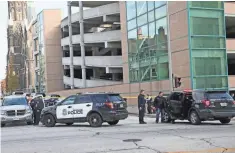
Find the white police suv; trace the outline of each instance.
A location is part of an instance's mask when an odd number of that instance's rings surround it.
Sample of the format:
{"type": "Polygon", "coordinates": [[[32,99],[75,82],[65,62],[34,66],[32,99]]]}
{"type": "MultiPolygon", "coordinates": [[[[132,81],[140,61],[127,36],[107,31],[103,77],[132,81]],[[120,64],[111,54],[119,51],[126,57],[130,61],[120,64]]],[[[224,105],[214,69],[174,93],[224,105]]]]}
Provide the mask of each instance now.
{"type": "Polygon", "coordinates": [[[47,107],[42,110],[41,115],[41,121],[45,126],[49,127],[53,127],[57,123],[63,123],[69,125],[71,125],[76,122],[87,122],[93,127],[98,127],[102,126],[102,123],[106,122],[111,125],[116,125],[120,120],[124,120],[128,117],[127,104],[126,100],[121,97],[120,94],[114,93],[86,93],[82,94],[72,95],[66,98],[62,101],[53,106],[47,107]]]}

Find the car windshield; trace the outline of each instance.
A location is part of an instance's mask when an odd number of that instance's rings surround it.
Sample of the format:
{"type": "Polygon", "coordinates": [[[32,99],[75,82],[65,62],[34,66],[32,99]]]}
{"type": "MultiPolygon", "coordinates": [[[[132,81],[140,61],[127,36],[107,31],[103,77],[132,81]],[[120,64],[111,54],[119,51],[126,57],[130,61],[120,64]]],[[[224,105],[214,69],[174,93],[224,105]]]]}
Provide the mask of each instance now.
{"type": "Polygon", "coordinates": [[[22,97],[20,98],[5,98],[3,101],[2,106],[17,105],[27,105],[27,101],[26,98],[22,97]]]}
{"type": "Polygon", "coordinates": [[[232,98],[228,93],[224,92],[217,92],[213,93],[207,93],[208,100],[209,99],[232,99],[232,98]]]}

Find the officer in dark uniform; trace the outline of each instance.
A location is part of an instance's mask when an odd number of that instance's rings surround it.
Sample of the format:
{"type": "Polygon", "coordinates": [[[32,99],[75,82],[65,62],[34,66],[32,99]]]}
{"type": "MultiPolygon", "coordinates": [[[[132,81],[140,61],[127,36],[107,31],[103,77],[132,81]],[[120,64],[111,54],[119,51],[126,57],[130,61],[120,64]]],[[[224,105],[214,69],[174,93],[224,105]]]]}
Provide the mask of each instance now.
{"type": "Polygon", "coordinates": [[[34,117],[34,125],[38,125],[40,121],[40,118],[41,112],[44,107],[44,103],[42,97],[38,96],[40,97],[37,97],[33,99],[32,100],[30,104],[32,108],[34,117]]]}
{"type": "Polygon", "coordinates": [[[138,98],[138,102],[139,116],[139,124],[146,124],[148,123],[144,122],[144,118],[146,107],[145,108],[146,101],[144,95],[144,90],[141,90],[139,95],[138,98]]]}

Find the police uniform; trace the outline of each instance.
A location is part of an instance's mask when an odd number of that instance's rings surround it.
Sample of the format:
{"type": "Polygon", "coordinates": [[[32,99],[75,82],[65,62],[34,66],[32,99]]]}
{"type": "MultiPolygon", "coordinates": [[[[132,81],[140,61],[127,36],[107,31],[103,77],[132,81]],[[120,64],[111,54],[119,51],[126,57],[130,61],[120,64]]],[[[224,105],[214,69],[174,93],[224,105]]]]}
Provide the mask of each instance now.
{"type": "Polygon", "coordinates": [[[138,102],[139,116],[139,123],[142,124],[146,124],[146,122],[144,122],[145,109],[147,109],[145,107],[146,101],[144,97],[144,95],[140,94],[138,97],[138,102]]]}
{"type": "Polygon", "coordinates": [[[44,104],[42,98],[38,98],[40,97],[33,99],[30,104],[32,108],[34,117],[34,125],[38,125],[40,121],[40,117],[42,109],[44,108],[44,104]]]}

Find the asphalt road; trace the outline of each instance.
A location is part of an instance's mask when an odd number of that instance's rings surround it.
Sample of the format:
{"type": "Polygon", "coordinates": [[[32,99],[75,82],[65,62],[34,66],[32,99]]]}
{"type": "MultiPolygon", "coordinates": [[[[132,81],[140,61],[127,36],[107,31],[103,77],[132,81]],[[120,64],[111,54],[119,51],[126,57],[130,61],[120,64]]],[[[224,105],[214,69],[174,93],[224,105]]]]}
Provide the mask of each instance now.
{"type": "Polygon", "coordinates": [[[146,125],[138,125],[138,118],[134,116],[130,116],[127,120],[121,122],[116,126],[109,126],[105,124],[100,128],[92,128],[87,125],[89,124],[76,124],[71,126],[59,125],[55,127],[49,128],[41,126],[25,126],[21,125],[13,126],[7,126],[1,129],[1,149],[2,153],[157,153],[155,152],[164,153],[212,153],[235,153],[235,121],[228,125],[222,125],[218,122],[206,122],[199,126],[193,126],[186,122],[178,122],[175,124],[155,124],[153,118],[144,119],[149,123],[146,125]]]}

